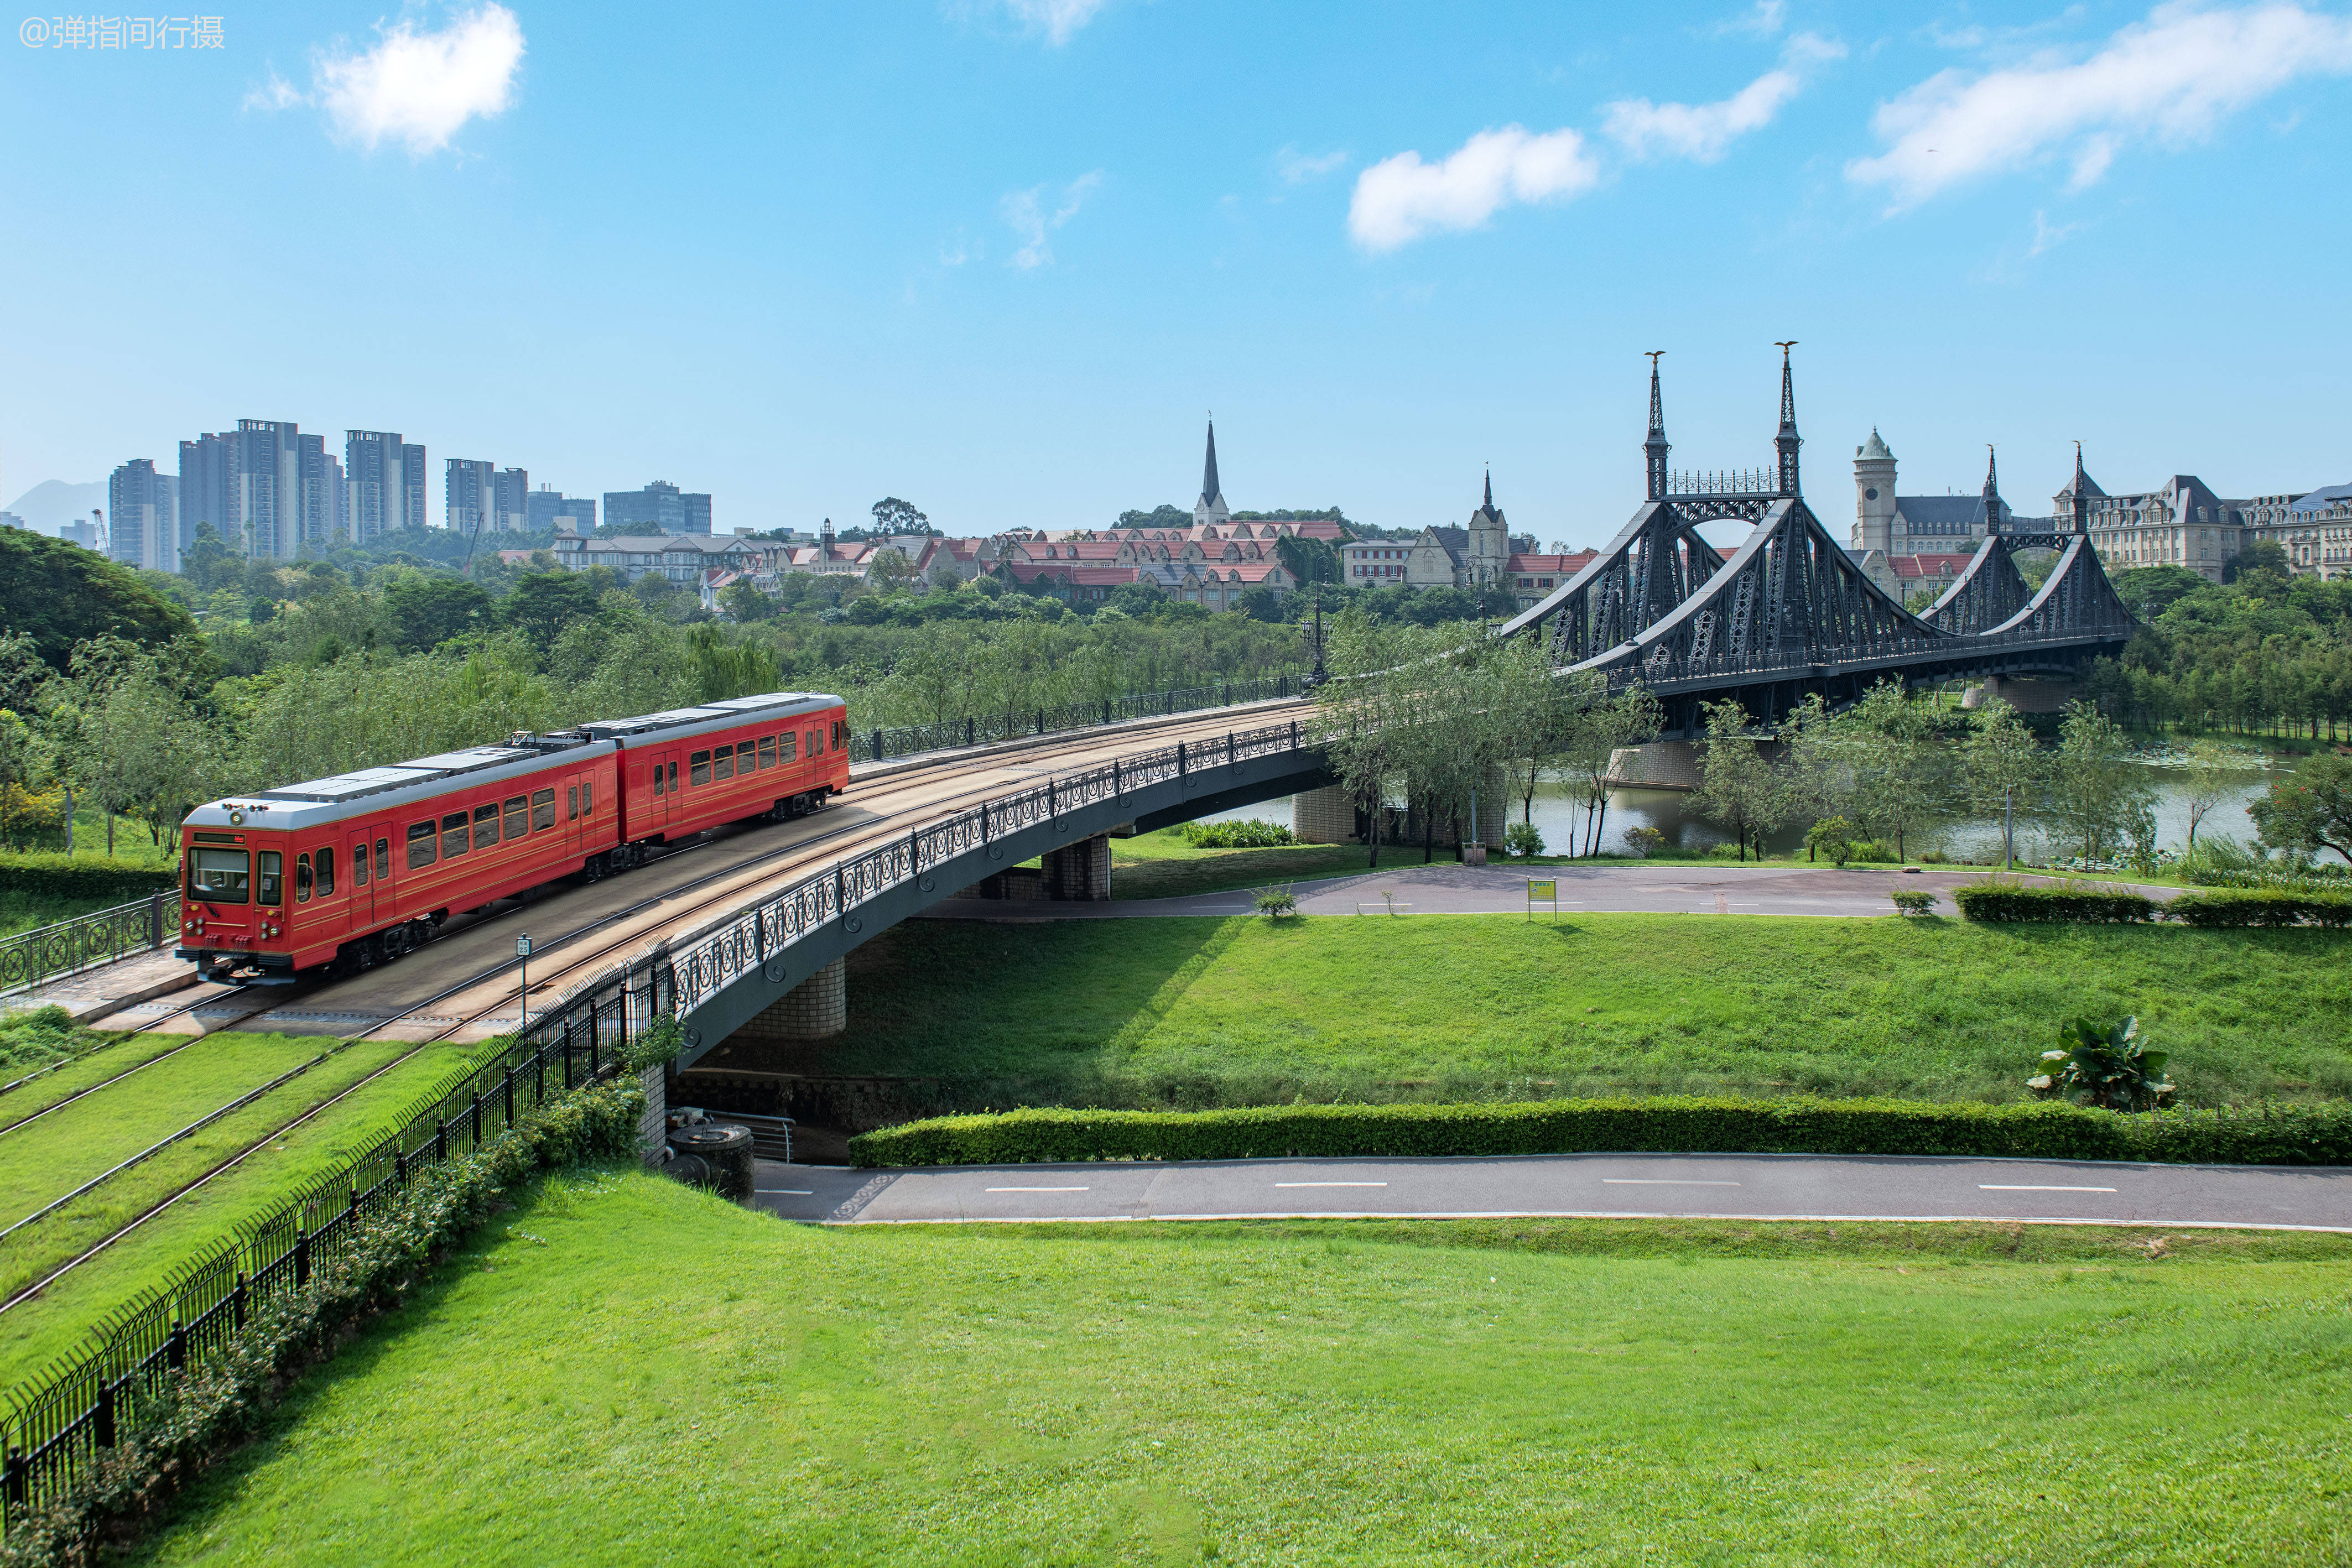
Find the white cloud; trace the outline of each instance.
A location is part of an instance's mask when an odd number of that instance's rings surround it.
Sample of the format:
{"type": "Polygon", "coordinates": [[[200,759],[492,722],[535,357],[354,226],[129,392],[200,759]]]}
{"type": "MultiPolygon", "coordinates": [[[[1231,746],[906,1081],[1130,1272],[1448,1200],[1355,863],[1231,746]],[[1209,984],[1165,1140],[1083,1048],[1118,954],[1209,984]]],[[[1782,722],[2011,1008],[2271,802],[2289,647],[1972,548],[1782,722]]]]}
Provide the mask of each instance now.
{"type": "Polygon", "coordinates": [[[2120,29],[2091,57],[2074,64],[2048,52],[2017,66],[1974,76],[1956,70],[1942,71],[1879,108],[1873,125],[1888,150],[1848,163],[1845,173],[1857,183],[1889,187],[1896,209],[1918,204],[1958,183],[2060,155],[2069,160],[2076,189],[2097,182],[2121,150],[2140,141],[2176,146],[2210,133],[2219,121],[2303,76],[2352,71],[2352,23],[2284,2],[2230,9],[2179,3],[2158,6],[2145,21],[2120,29]]]}
{"type": "Polygon", "coordinates": [[[1749,10],[1735,17],[1719,22],[1711,30],[1718,35],[1739,33],[1766,38],[1778,32],[1785,19],[1785,0],[1756,0],[1749,10]]]}
{"type": "Polygon", "coordinates": [[[1477,133],[1440,163],[1425,164],[1417,152],[1408,151],[1372,165],[1359,175],[1350,205],[1349,227],[1357,243],[1373,251],[1391,251],[1431,232],[1477,228],[1504,205],[1568,198],[1593,186],[1600,179],[1599,166],[1586,152],[1582,135],[1569,128],[1536,136],[1517,124],[1477,133]]]}
{"type": "Polygon", "coordinates": [[[1093,171],[1068,183],[1049,213],[1044,203],[1045,185],[1006,194],[1000,206],[1004,219],[1023,243],[1006,265],[1024,271],[1052,264],[1054,258],[1048,236],[1076,214],[1086,199],[1103,183],[1101,171],[1093,171]]]}
{"type": "Polygon", "coordinates": [[[494,117],[508,109],[526,42],[514,14],[501,5],[491,2],[458,16],[439,32],[425,32],[404,20],[383,31],[375,47],[359,54],[322,55],[316,67],[317,95],[339,136],[373,149],[388,141],[400,141],[415,158],[442,150],[469,119],[494,117]]]}
{"type": "Polygon", "coordinates": [[[264,85],[248,91],[240,107],[248,111],[274,112],[308,102],[308,97],[273,69],[264,85]]]}
{"type": "Polygon", "coordinates": [[[2034,239],[2027,254],[2029,257],[2039,256],[2061,243],[2082,226],[2078,224],[2054,225],[2048,223],[2044,213],[2038,209],[2034,215],[2034,239]]]}
{"type": "Polygon", "coordinates": [[[1680,157],[1705,163],[1719,160],[1735,138],[1765,126],[1804,88],[1804,68],[1845,56],[1843,45],[1806,33],[1791,39],[1783,51],[1783,66],[1761,76],[1727,99],[1704,104],[1654,104],[1646,99],[1622,100],[1604,106],[1604,132],[1634,158],[1680,157]]]}
{"type": "Polygon", "coordinates": [[[1276,172],[1285,183],[1295,185],[1306,183],[1334,172],[1348,163],[1349,155],[1344,150],[1319,154],[1304,154],[1292,145],[1286,145],[1276,156],[1276,172]]]}
{"type": "Polygon", "coordinates": [[[1054,47],[1064,45],[1100,10],[1107,0],[1003,0],[1006,10],[1027,30],[1044,34],[1054,47]]]}

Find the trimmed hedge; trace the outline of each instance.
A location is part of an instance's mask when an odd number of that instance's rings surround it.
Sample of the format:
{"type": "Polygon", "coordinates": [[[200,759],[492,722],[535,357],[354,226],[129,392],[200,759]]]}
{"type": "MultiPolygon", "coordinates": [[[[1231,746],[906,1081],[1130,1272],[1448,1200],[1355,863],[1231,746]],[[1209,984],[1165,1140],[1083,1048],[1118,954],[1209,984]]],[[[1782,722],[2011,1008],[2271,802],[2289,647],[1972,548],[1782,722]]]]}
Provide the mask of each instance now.
{"type": "Polygon", "coordinates": [[[2352,925],[2352,894],[2323,890],[2296,890],[2273,888],[2223,889],[2182,894],[2167,906],[2166,916],[2195,926],[2230,928],[2307,925],[2340,928],[2352,925]]]}
{"type": "Polygon", "coordinates": [[[2000,883],[1973,883],[1953,889],[1951,895],[1964,918],[1982,922],[2053,922],[2081,924],[2126,924],[2152,922],[2161,917],[2161,906],[2145,895],[2122,890],[2097,890],[2000,883]]]}
{"type": "Polygon", "coordinates": [[[849,1145],[852,1164],[864,1167],[1139,1160],[1199,1160],[1278,1157],[1478,1156],[1581,1153],[1792,1153],[1838,1155],[1964,1155],[2252,1165],[2352,1165],[2352,1104],[2337,1103],[2130,1115],[2049,1102],[1993,1106],[1868,1099],[1660,1097],[1450,1104],[1300,1105],[1183,1113],[1040,1109],[929,1119],[861,1134],[849,1145]]]}
{"type": "Polygon", "coordinates": [[[176,873],[169,868],[128,866],[101,855],[81,854],[69,858],[60,852],[37,852],[0,856],[0,887],[13,892],[64,898],[109,900],[119,904],[173,887],[176,873]]]}

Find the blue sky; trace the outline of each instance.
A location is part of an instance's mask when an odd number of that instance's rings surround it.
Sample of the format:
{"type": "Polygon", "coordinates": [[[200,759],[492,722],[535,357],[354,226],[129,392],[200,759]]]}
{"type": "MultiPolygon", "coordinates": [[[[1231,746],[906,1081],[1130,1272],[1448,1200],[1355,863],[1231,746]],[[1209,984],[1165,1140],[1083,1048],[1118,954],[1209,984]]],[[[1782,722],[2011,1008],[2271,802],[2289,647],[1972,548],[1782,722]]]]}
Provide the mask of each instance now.
{"type": "Polygon", "coordinates": [[[1203,412],[1216,410],[1227,498],[1235,507],[1333,505],[1384,526],[1461,520],[1488,462],[1514,528],[1572,545],[1603,541],[1638,499],[1646,361],[1663,348],[1675,464],[1762,464],[1776,419],[1778,340],[1794,338],[1810,495],[1834,525],[1851,514],[1851,452],[1875,423],[1899,455],[1906,492],[1975,487],[1993,442],[2011,499],[2032,511],[2064,477],[2075,437],[2110,490],[2193,471],[2228,496],[2352,479],[2347,416],[2352,18],[2320,4],[1946,5],[1219,5],[1153,0],[960,0],[828,6],[358,5],[317,0],[225,13],[219,49],[57,48],[0,37],[0,283],[10,304],[0,366],[0,496],[49,478],[80,482],[246,416],[402,431],[443,457],[489,457],[576,495],[665,479],[713,493],[719,527],[855,521],[884,493],[908,497],[950,531],[1104,524],[1123,507],[1193,499],[1203,412]]]}

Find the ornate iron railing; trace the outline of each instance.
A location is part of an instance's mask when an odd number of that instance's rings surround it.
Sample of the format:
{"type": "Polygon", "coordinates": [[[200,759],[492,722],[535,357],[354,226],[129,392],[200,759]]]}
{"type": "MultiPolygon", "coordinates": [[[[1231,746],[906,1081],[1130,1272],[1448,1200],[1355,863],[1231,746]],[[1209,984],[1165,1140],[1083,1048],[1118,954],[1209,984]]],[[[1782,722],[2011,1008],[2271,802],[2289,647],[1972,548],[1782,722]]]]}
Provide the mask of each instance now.
{"type": "Polygon", "coordinates": [[[62,1495],[169,1386],[173,1377],[217,1355],[263,1303],[308,1285],[318,1269],[352,1250],[365,1219],[384,1210],[419,1173],[446,1161],[464,1158],[516,1120],[521,1110],[617,1071],[627,1040],[670,1009],[670,972],[659,964],[643,964],[572,997],[490,1058],[451,1077],[409,1106],[389,1134],[352,1163],[314,1180],[278,1208],[247,1224],[103,1319],[84,1345],[11,1392],[0,1407],[0,1528],[62,1495]]]}
{"type": "Polygon", "coordinates": [[[175,887],[140,900],[0,939],[0,995],[172,943],[177,938],[181,918],[181,893],[175,887]]]}
{"type": "Polygon", "coordinates": [[[676,1007],[682,1013],[696,1008],[751,967],[780,963],[789,948],[829,918],[845,918],[856,931],[857,908],[908,881],[920,878],[950,859],[1075,810],[1101,803],[1189,772],[1300,748],[1313,738],[1297,723],[1285,723],[1163,747],[1050,779],[940,820],[797,882],[670,946],[666,961],[677,977],[676,1007]]]}
{"type": "Polygon", "coordinates": [[[922,725],[859,730],[852,733],[851,762],[871,761],[1115,723],[1140,717],[1162,716],[1301,695],[1299,679],[1286,675],[1051,706],[922,725]]]}

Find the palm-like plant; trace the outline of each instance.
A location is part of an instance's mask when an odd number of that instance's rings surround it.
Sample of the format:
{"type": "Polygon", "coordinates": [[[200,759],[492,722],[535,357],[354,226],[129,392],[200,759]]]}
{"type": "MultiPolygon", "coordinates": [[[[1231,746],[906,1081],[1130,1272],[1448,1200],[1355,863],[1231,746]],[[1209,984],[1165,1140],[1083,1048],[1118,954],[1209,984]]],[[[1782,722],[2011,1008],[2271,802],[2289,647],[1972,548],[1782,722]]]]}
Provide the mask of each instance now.
{"type": "Polygon", "coordinates": [[[2147,1050],[2136,1015],[2110,1027],[2083,1017],[2068,1021],[2060,1028],[2060,1049],[2042,1053],[2047,1071],[2029,1080],[2027,1086],[2043,1097],[2065,1097],[2081,1103],[2120,1111],[2136,1111],[2166,1104],[2176,1090],[2163,1071],[2169,1053],[2147,1050]]]}

